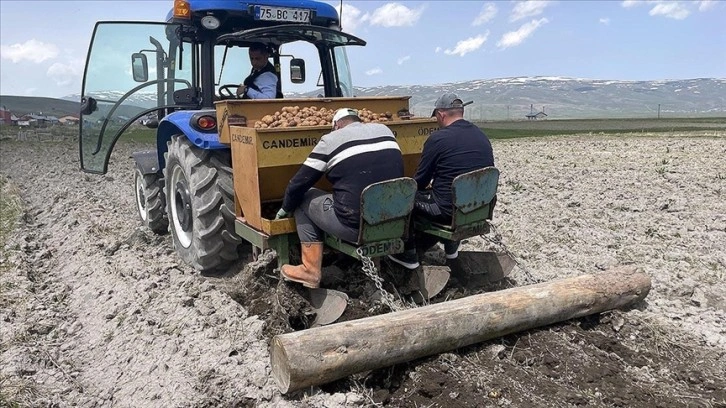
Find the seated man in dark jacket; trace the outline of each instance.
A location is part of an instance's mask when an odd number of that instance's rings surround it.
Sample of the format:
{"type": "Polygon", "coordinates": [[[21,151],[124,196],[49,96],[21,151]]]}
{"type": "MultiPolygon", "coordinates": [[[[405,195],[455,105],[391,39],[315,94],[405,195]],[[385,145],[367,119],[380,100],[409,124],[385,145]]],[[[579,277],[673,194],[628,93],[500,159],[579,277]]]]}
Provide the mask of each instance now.
{"type": "Polygon", "coordinates": [[[238,88],[236,94],[243,99],[266,99],[283,98],[278,76],[274,67],[269,61],[269,50],[262,44],[253,44],[249,49],[249,56],[252,69],[250,74],[238,88]]]}
{"type": "MultiPolygon", "coordinates": [[[[414,177],[418,185],[418,190],[415,201],[414,214],[422,215],[444,224],[451,224],[453,207],[452,200],[452,183],[455,177],[471,171],[494,165],[492,146],[486,135],[475,125],[463,118],[464,107],[472,102],[464,102],[454,93],[446,93],[438,98],[432,115],[437,118],[439,129],[431,134],[424,144],[420,162],[414,177]]],[[[388,256],[391,260],[409,269],[419,268],[414,230],[410,227],[404,253],[388,256]]],[[[445,252],[448,259],[455,259],[458,255],[459,241],[444,241],[445,252]]],[[[429,236],[420,238],[424,240],[430,240],[429,236]]]]}
{"type": "Polygon", "coordinates": [[[398,144],[392,132],[387,126],[377,123],[362,123],[356,110],[346,108],[338,109],[333,118],[333,131],[323,136],[288,185],[281,208],[275,219],[287,217],[294,211],[297,232],[301,243],[302,265],[282,265],[281,272],[284,279],[301,283],[308,288],[316,288],[320,285],[323,249],[323,233],[326,232],[349,242],[356,242],[358,238],[360,218],[360,198],[363,190],[371,184],[404,176],[403,158],[398,144]],[[332,185],[332,193],[327,193],[312,186],[325,175],[332,185]]]}

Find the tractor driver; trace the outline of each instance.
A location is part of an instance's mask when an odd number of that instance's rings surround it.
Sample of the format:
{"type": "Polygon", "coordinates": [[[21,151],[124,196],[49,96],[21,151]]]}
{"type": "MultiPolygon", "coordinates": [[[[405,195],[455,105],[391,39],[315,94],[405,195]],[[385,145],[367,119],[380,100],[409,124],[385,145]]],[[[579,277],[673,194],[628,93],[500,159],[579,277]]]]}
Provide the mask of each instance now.
{"type": "MultiPolygon", "coordinates": [[[[454,178],[465,173],[494,165],[492,146],[486,135],[475,125],[463,118],[464,107],[473,102],[463,102],[455,93],[445,93],[436,100],[432,116],[437,118],[439,129],[431,134],[424,144],[420,161],[414,176],[418,186],[414,207],[414,213],[444,224],[451,224],[453,208],[452,185],[454,178]]],[[[419,265],[416,247],[428,248],[437,243],[438,239],[427,235],[421,236],[418,243],[412,226],[404,247],[404,253],[389,255],[389,259],[409,269],[417,269],[419,265]]],[[[459,241],[444,240],[444,247],[446,259],[455,259],[458,255],[459,241]]]]}
{"type": "Polygon", "coordinates": [[[400,148],[391,130],[385,125],[378,123],[362,123],[357,111],[349,108],[337,109],[333,117],[332,124],[333,131],[323,136],[287,186],[281,209],[277,212],[276,219],[285,218],[294,212],[297,231],[301,244],[302,265],[282,265],[280,274],[286,280],[302,283],[305,287],[318,288],[320,284],[323,250],[323,231],[348,242],[357,242],[360,220],[360,198],[363,190],[371,184],[404,176],[403,159],[400,148]],[[312,187],[324,174],[332,186],[332,194],[312,187]]]}
{"type": "Polygon", "coordinates": [[[252,69],[250,74],[237,89],[236,93],[237,97],[244,99],[271,99],[283,97],[277,73],[275,68],[269,61],[269,51],[264,44],[256,43],[249,46],[249,56],[252,69]]]}

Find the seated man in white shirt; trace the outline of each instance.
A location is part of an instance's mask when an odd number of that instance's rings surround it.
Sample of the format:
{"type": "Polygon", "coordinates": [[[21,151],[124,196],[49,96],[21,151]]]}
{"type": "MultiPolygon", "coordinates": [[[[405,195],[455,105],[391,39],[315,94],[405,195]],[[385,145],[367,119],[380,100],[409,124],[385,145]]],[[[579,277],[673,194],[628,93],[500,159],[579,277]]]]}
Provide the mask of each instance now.
{"type": "Polygon", "coordinates": [[[283,97],[277,74],[274,66],[269,61],[269,50],[262,44],[253,44],[249,49],[249,54],[252,70],[250,74],[238,88],[236,92],[237,96],[243,99],[271,99],[283,97]]]}

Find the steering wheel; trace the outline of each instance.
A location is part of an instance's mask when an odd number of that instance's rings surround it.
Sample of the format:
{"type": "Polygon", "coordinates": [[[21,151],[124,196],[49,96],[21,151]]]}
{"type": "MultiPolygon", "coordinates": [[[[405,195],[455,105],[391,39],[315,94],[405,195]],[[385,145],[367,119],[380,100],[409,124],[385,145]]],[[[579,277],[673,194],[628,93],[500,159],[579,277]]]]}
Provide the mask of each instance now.
{"type": "Polygon", "coordinates": [[[242,98],[236,95],[236,91],[240,84],[227,84],[219,87],[218,92],[220,99],[237,99],[242,98]]]}

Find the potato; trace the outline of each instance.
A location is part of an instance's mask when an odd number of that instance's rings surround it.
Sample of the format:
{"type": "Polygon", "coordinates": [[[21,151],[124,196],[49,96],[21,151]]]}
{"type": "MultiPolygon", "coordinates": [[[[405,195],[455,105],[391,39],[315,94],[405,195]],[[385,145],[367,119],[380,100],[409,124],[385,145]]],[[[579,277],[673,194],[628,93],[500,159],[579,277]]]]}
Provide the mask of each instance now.
{"type": "MultiPolygon", "coordinates": [[[[326,107],[310,106],[305,107],[295,106],[284,106],[278,111],[270,115],[266,115],[255,123],[254,128],[279,128],[309,126],[330,126],[333,117],[337,109],[330,109],[326,107]]],[[[362,122],[367,123],[380,123],[392,121],[394,116],[390,111],[382,112],[374,112],[366,108],[359,108],[358,112],[362,122]]]]}

